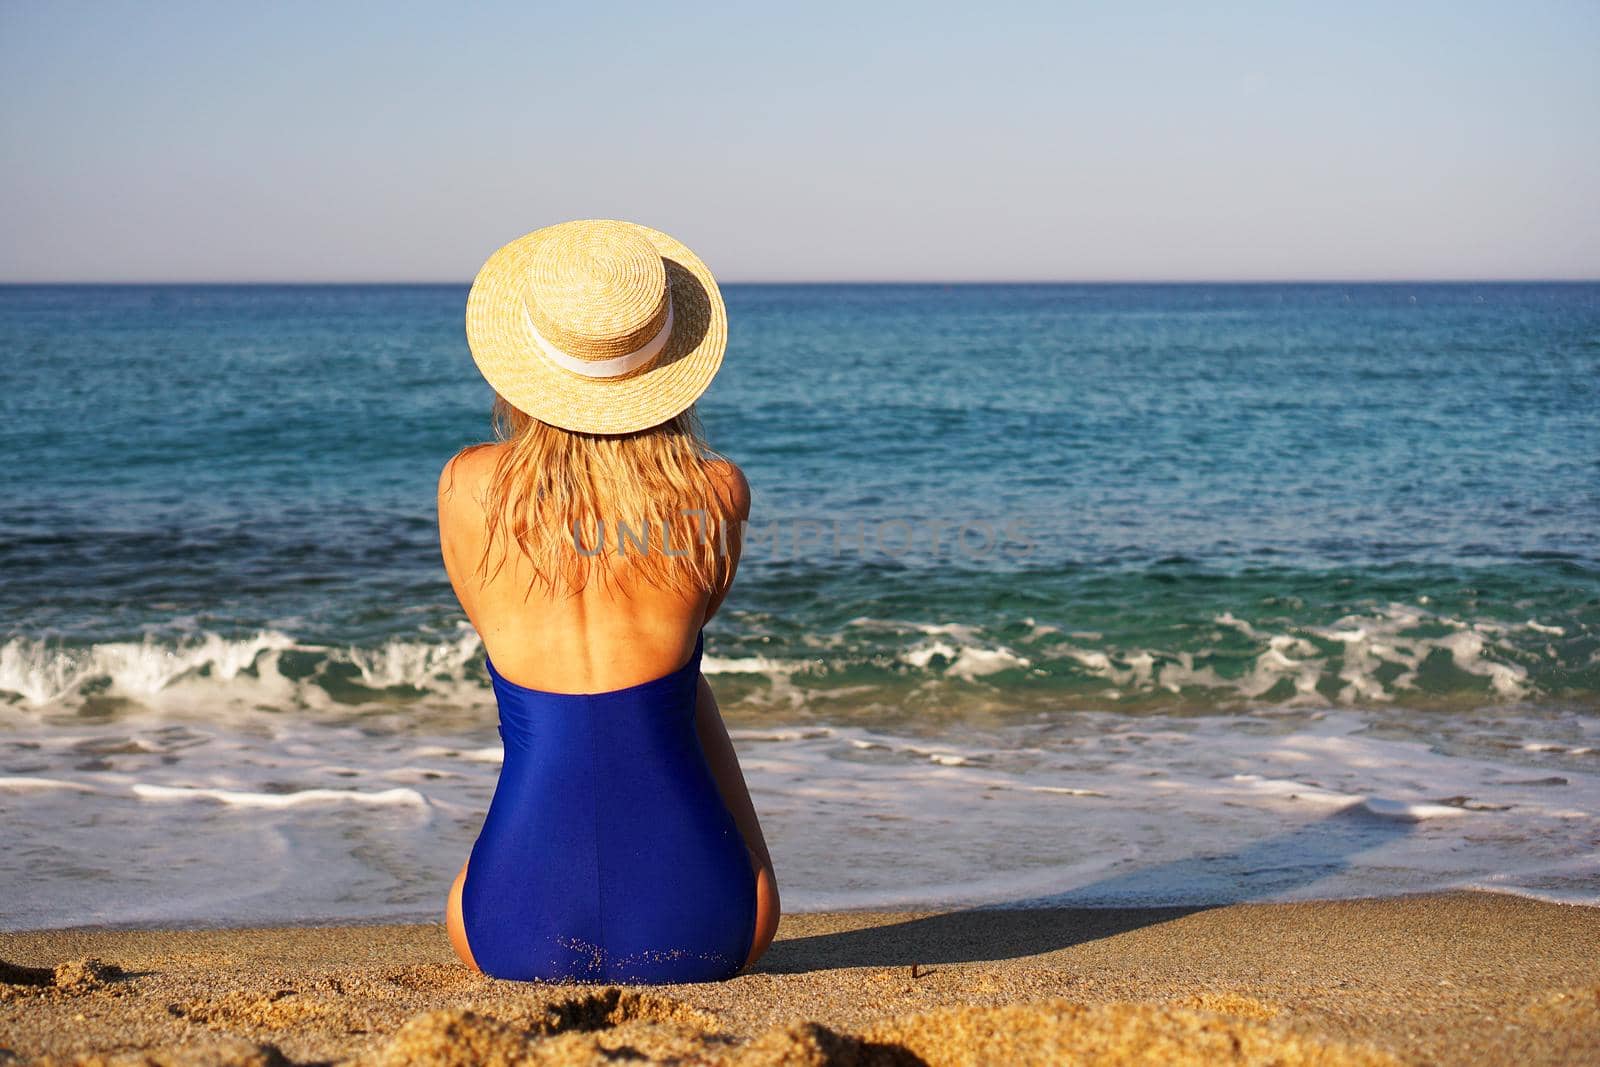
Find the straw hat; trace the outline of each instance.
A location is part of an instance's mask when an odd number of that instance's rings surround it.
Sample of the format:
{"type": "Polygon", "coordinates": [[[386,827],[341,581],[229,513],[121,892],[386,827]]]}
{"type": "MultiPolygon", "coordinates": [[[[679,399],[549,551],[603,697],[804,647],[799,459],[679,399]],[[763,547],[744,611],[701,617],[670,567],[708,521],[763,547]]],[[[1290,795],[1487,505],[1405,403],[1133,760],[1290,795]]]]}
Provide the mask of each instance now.
{"type": "Polygon", "coordinates": [[[481,373],[500,396],[530,416],[568,430],[605,434],[627,433],[660,424],[685,410],[704,392],[720,366],[726,345],[726,315],[719,288],[701,260],[675,239],[648,227],[616,220],[579,220],[546,227],[514,240],[494,253],[478,273],[467,301],[466,330],[470,351],[481,373]]]}

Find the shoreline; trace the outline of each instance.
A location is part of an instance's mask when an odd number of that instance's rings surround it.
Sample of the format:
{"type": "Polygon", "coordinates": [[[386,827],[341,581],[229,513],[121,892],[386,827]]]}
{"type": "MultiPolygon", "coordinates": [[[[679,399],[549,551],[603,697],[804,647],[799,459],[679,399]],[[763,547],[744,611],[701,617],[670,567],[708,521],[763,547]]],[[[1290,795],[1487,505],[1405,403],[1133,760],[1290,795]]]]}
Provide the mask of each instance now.
{"type": "MultiPolygon", "coordinates": [[[[1533,903],[1593,910],[1600,915],[1600,900],[1570,900],[1523,889],[1474,885],[1340,896],[1213,902],[1202,901],[1152,904],[1052,904],[1025,900],[965,905],[923,904],[828,907],[784,912],[783,922],[817,919],[845,922],[854,917],[869,919],[1002,913],[1111,912],[1184,914],[1244,906],[1310,906],[1367,903],[1461,896],[1503,896],[1533,903]]],[[[203,934],[350,929],[381,927],[407,930],[443,926],[428,919],[403,915],[360,918],[333,916],[236,924],[202,920],[179,922],[152,920],[127,923],[89,923],[0,930],[0,947],[9,939],[128,934],[203,934]]]]}
{"type": "Polygon", "coordinates": [[[753,973],[720,984],[650,987],[558,986],[497,981],[470,972],[454,958],[441,923],[352,923],[180,929],[91,927],[0,933],[0,1060],[71,1063],[76,1056],[168,1053],[193,1063],[472,1062],[493,1056],[549,1063],[595,1063],[624,1046],[652,1059],[723,1063],[986,1062],[1048,1063],[1073,1054],[1097,1062],[1242,1062],[1271,1056],[1284,1063],[1563,1063],[1600,1055],[1600,980],[1592,955],[1600,939],[1600,907],[1549,902],[1502,892],[1454,891],[1401,896],[1206,907],[985,909],[944,912],[831,912],[785,915],[776,942],[753,973]]]}

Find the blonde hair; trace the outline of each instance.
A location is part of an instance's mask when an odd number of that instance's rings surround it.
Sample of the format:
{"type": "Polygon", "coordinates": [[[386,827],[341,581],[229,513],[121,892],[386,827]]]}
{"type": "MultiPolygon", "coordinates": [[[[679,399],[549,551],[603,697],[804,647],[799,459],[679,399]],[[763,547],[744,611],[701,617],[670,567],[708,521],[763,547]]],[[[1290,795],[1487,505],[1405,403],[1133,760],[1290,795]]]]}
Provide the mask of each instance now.
{"type": "Polygon", "coordinates": [[[628,434],[605,435],[568,431],[533,418],[496,394],[491,419],[495,440],[509,444],[496,463],[484,502],[489,535],[476,571],[487,583],[507,561],[513,542],[530,561],[537,584],[555,593],[580,591],[593,577],[619,578],[617,564],[625,563],[628,579],[689,597],[720,587],[727,577],[728,549],[738,535],[734,501],[720,491],[713,465],[729,462],[707,444],[694,407],[657,426],[628,434]],[[503,545],[500,559],[491,573],[488,560],[497,541],[503,545]]]}

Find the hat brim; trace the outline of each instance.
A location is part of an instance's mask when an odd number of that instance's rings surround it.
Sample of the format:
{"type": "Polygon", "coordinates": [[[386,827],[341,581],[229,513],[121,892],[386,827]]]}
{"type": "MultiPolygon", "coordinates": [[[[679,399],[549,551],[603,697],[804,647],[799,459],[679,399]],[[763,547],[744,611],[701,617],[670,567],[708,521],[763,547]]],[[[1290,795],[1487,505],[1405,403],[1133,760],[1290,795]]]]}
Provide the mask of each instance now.
{"type": "Polygon", "coordinates": [[[467,300],[466,333],[472,357],[487,382],[509,403],[538,420],[572,431],[605,434],[630,433],[660,424],[688,409],[709,385],[722,363],[727,338],[725,306],[714,278],[698,257],[672,237],[647,227],[627,223],[649,241],[663,257],[673,308],[673,328],[665,350],[649,364],[624,376],[592,379],[557,365],[542,354],[531,332],[524,303],[532,259],[551,228],[535,231],[504,245],[489,258],[475,279],[467,300]]]}

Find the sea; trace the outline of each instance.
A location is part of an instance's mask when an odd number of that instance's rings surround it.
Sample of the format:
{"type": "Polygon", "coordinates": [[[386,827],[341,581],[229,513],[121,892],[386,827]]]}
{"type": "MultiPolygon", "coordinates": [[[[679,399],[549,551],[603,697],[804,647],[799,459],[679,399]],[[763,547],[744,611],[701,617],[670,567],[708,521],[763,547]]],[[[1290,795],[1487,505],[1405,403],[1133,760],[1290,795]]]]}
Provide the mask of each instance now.
{"type": "MultiPolygon", "coordinates": [[[[1466,887],[1600,905],[1600,284],[1285,284],[1281,285],[726,285],[730,342],[722,371],[698,407],[711,445],[743,466],[754,491],[749,544],[726,608],[707,626],[705,668],[734,737],[789,910],[1166,905],[1367,897],[1466,887]]],[[[455,601],[440,562],[433,495],[442,463],[461,446],[490,438],[490,394],[463,338],[466,286],[0,286],[0,929],[441,920],[447,891],[480,829],[502,759],[482,645],[455,601]]]]}

